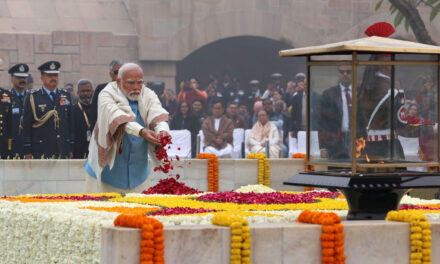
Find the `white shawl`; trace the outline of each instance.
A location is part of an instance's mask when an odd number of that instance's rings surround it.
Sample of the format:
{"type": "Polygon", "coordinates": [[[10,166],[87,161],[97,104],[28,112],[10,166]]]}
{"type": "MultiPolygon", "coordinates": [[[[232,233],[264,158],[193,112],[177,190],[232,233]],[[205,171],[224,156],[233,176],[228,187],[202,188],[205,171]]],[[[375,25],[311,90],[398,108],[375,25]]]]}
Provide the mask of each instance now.
{"type": "MultiPolygon", "coordinates": [[[[117,150],[120,154],[123,135],[126,130],[126,126],[128,122],[135,122],[136,116],[131,109],[127,98],[118,86],[116,82],[110,82],[100,93],[98,99],[98,117],[89,146],[89,151],[88,162],[98,179],[98,184],[100,183],[101,173],[105,166],[109,164],[110,170],[113,166],[117,150]]],[[[145,86],[141,91],[138,103],[139,112],[146,127],[152,130],[157,134],[161,131],[169,131],[168,123],[163,121],[168,121],[168,112],[162,106],[156,94],[150,89],[145,86]]],[[[153,152],[154,146],[149,143],[149,154],[154,164],[158,162],[153,152]]]]}

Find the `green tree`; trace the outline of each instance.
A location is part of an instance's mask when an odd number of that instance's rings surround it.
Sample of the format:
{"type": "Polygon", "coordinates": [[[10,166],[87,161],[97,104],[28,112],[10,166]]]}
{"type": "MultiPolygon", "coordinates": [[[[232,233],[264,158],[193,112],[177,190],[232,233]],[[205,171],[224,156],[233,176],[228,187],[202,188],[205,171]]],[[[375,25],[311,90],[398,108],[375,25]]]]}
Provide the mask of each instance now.
{"type": "MultiPolygon", "coordinates": [[[[422,43],[434,45],[438,44],[434,41],[433,41],[429,33],[426,28],[424,21],[423,21],[417,8],[421,5],[431,8],[430,21],[434,20],[438,14],[440,10],[440,0],[388,0],[390,3],[390,13],[395,15],[394,18],[394,25],[396,28],[403,23],[407,32],[410,26],[417,40],[422,43]]],[[[380,8],[384,0],[379,0],[376,5],[376,11],[380,8]]]]}

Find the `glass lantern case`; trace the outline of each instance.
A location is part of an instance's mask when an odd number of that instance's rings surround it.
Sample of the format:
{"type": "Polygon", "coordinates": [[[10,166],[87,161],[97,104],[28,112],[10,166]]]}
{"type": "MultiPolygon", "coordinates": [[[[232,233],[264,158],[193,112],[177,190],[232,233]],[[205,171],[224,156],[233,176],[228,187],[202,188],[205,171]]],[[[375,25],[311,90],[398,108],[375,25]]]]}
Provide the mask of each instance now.
{"type": "Polygon", "coordinates": [[[388,210],[396,209],[401,198],[407,189],[440,186],[438,149],[440,145],[438,129],[439,107],[439,83],[440,47],[380,37],[368,37],[362,39],[311,47],[280,51],[280,57],[299,56],[306,56],[307,65],[305,90],[297,92],[305,97],[305,120],[293,128],[295,134],[306,131],[307,164],[328,166],[328,171],[302,173],[287,180],[285,184],[303,185],[336,188],[344,193],[349,204],[349,219],[383,219],[388,210]],[[377,201],[368,205],[367,201],[377,201]]]}

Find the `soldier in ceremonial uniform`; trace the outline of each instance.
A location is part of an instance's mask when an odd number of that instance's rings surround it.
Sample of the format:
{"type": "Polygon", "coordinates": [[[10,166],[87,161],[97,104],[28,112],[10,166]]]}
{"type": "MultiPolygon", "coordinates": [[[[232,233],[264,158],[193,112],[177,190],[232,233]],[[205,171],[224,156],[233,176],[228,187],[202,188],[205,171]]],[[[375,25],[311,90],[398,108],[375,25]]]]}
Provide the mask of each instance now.
{"type": "MultiPolygon", "coordinates": [[[[391,77],[392,65],[368,65],[365,69],[359,91],[358,101],[359,103],[359,111],[363,119],[363,124],[361,125],[366,142],[365,150],[370,159],[376,160],[384,160],[389,159],[404,160],[405,158],[402,146],[398,138],[396,130],[407,124],[404,103],[404,92],[394,88],[392,89],[391,77]],[[392,95],[393,95],[394,107],[393,105],[394,112],[390,113],[391,109],[392,95]],[[393,126],[395,130],[391,132],[391,120],[394,120],[393,126]],[[391,140],[394,140],[393,150],[391,152],[391,140]],[[390,153],[395,153],[392,157],[390,153]]],[[[371,26],[364,32],[369,36],[389,37],[394,32],[394,28],[389,24],[385,22],[381,22],[371,26]]],[[[371,60],[391,61],[391,54],[375,54],[371,56],[371,60]]]]}
{"type": "Polygon", "coordinates": [[[32,158],[72,158],[72,147],[74,135],[72,130],[71,99],[69,93],[61,89],[57,88],[60,63],[56,61],[49,61],[42,64],[38,69],[41,73],[41,79],[43,84],[42,88],[29,95],[25,102],[23,123],[24,145],[24,154],[27,159],[32,158]]]}
{"type": "Polygon", "coordinates": [[[12,107],[11,94],[6,90],[0,87],[0,159],[6,159],[10,155],[12,140],[11,131],[12,107]]]}
{"type": "Polygon", "coordinates": [[[16,64],[10,68],[8,72],[11,76],[12,88],[10,92],[11,93],[12,107],[12,147],[11,156],[13,157],[17,156],[21,158],[24,158],[23,148],[24,140],[23,142],[22,124],[21,124],[23,116],[24,104],[24,99],[29,92],[26,89],[28,84],[27,80],[29,75],[28,73],[29,69],[28,65],[24,64],[16,64]]]}

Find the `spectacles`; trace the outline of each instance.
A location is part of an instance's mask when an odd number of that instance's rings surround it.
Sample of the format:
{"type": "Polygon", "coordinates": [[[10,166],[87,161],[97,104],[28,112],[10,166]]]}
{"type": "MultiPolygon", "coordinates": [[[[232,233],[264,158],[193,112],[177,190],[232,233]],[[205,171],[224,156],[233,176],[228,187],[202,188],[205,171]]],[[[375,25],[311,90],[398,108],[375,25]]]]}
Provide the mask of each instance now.
{"type": "Polygon", "coordinates": [[[113,73],[114,75],[118,75],[119,70],[114,70],[113,73]]]}
{"type": "Polygon", "coordinates": [[[136,85],[142,86],[144,83],[144,81],[142,80],[135,81],[131,80],[126,80],[125,83],[129,85],[133,85],[138,84],[136,85]]]}
{"type": "Polygon", "coordinates": [[[345,74],[349,75],[352,74],[352,70],[338,70],[340,74],[345,74]]]}

